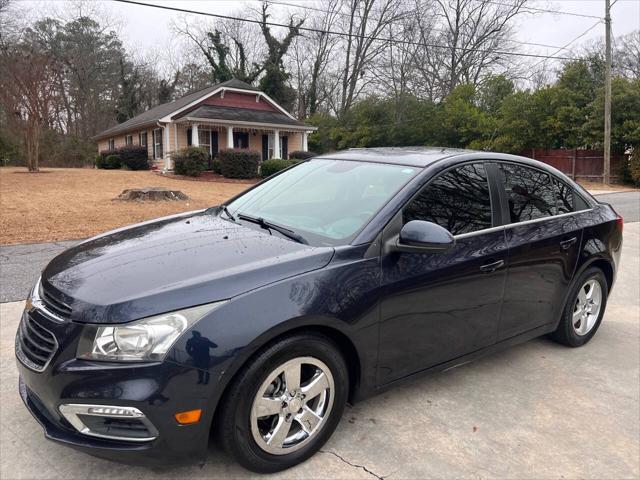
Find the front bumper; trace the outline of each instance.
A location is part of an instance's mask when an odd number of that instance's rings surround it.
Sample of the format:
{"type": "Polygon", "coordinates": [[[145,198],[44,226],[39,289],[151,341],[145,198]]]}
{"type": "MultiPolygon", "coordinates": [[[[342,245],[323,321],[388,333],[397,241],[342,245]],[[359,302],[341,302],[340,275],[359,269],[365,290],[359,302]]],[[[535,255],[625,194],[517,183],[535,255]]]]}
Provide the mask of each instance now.
{"type": "Polygon", "coordinates": [[[47,323],[47,319],[39,319],[40,323],[56,335],[61,346],[43,371],[36,371],[17,361],[20,378],[19,392],[27,408],[44,429],[45,437],[95,456],[120,462],[151,467],[201,462],[206,458],[213,412],[211,398],[215,388],[217,376],[213,370],[206,375],[207,383],[203,382],[203,372],[191,366],[168,361],[145,364],[121,364],[75,360],[78,325],[47,323]],[[155,429],[154,438],[148,441],[118,440],[87,435],[79,432],[59,411],[62,404],[74,404],[127,407],[140,411],[155,429]],[[181,426],[174,418],[175,413],[202,408],[203,415],[198,423],[181,426]]]}

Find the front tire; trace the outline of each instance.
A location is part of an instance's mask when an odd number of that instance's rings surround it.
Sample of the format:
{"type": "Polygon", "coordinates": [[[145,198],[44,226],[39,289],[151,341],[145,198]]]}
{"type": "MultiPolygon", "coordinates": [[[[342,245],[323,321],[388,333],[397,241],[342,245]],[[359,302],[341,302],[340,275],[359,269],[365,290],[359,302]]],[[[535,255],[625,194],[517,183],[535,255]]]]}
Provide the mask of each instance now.
{"type": "Polygon", "coordinates": [[[309,333],[295,335],[279,340],[262,351],[243,368],[225,396],[218,419],[218,432],[222,445],[244,468],[261,473],[270,473],[286,469],[307,459],[323,446],[338,425],[347,400],[349,383],[347,366],[339,350],[330,339],[320,334],[309,333]]]}
{"type": "Polygon", "coordinates": [[[591,267],[581,274],[576,281],[570,293],[557,329],[550,336],[559,343],[572,347],[580,347],[591,340],[600,326],[606,307],[608,292],[608,284],[602,271],[596,267],[591,267]]]}

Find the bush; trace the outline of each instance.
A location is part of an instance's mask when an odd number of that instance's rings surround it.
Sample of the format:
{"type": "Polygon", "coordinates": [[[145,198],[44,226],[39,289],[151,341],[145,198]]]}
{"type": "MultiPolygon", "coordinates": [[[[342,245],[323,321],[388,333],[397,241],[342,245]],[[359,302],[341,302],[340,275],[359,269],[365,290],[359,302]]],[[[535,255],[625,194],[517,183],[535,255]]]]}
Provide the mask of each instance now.
{"type": "Polygon", "coordinates": [[[633,149],[631,154],[628,160],[628,173],[629,179],[635,186],[640,186],[640,148],[635,148],[633,149]]]}
{"type": "Polygon", "coordinates": [[[258,176],[258,167],[260,163],[261,157],[260,153],[244,149],[225,149],[220,151],[220,162],[221,172],[224,177],[231,178],[254,178],[258,176]]]}
{"type": "Polygon", "coordinates": [[[208,167],[208,153],[204,148],[194,147],[189,147],[175,153],[172,158],[174,163],[174,172],[177,174],[195,177],[200,176],[203,171],[208,167]]]}
{"type": "Polygon", "coordinates": [[[289,153],[289,159],[301,160],[305,160],[312,157],[317,155],[316,153],[308,151],[294,151],[289,153]]]}
{"type": "Polygon", "coordinates": [[[148,159],[148,155],[146,147],[138,145],[129,145],[127,146],[121,147],[116,150],[118,156],[119,156],[121,165],[131,170],[147,170],[150,168],[148,159]]]}
{"type": "Polygon", "coordinates": [[[260,174],[262,178],[268,177],[298,162],[294,160],[276,159],[271,159],[269,160],[263,161],[260,167],[260,174]]]}
{"type": "Polygon", "coordinates": [[[121,165],[120,159],[118,155],[107,152],[102,152],[100,156],[100,160],[96,159],[96,167],[100,169],[120,169],[121,165]]]}
{"type": "Polygon", "coordinates": [[[211,161],[211,164],[213,173],[217,174],[221,174],[221,163],[219,159],[215,158],[211,161]]]}
{"type": "Polygon", "coordinates": [[[115,169],[120,168],[120,163],[119,158],[113,159],[113,158],[109,161],[107,160],[109,157],[117,157],[117,152],[114,148],[114,150],[106,150],[102,151],[97,155],[100,157],[100,161],[96,156],[96,168],[101,169],[115,169]]]}

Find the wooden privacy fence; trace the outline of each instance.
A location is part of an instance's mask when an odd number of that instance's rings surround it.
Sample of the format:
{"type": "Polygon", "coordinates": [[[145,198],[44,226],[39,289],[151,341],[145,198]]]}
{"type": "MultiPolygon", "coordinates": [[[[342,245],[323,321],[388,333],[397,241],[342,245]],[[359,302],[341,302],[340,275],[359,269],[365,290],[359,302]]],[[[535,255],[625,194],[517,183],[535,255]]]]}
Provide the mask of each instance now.
{"type": "MultiPolygon", "coordinates": [[[[552,166],[574,179],[580,179],[592,181],[603,181],[604,166],[604,155],[602,151],[594,150],[572,149],[555,149],[551,150],[537,149],[529,149],[522,152],[521,155],[532,158],[552,166]]],[[[618,182],[622,181],[622,171],[623,163],[625,158],[624,154],[612,153],[611,158],[610,172],[612,182],[618,182]]]]}

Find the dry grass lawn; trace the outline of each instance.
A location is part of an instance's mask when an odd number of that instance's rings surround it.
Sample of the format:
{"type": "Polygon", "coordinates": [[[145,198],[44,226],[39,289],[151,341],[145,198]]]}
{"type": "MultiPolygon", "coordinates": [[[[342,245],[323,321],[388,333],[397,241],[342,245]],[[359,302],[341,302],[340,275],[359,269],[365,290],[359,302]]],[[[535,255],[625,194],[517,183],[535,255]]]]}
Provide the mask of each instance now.
{"type": "Polygon", "coordinates": [[[166,178],[149,171],[139,171],[47,168],[40,173],[27,173],[25,168],[0,168],[0,244],[32,243],[85,238],[118,227],[175,213],[203,208],[218,204],[249,187],[248,184],[235,183],[201,182],[166,178]],[[126,202],[113,200],[126,188],[165,187],[181,191],[190,197],[190,201],[144,202],[126,202]]]}

